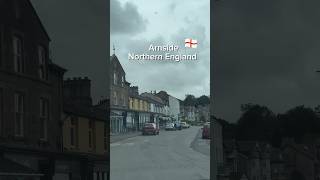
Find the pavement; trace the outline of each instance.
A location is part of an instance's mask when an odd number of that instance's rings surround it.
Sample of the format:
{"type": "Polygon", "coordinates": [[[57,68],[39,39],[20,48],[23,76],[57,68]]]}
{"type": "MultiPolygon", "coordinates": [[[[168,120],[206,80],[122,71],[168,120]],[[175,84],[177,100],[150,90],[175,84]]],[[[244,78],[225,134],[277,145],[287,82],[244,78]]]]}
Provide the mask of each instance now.
{"type": "Polygon", "coordinates": [[[110,142],[112,143],[128,139],[129,138],[135,137],[136,136],[141,135],[141,132],[139,131],[135,132],[129,132],[121,134],[111,135],[110,138],[110,142]]]}
{"type": "Polygon", "coordinates": [[[141,134],[130,138],[115,142],[110,144],[111,150],[110,154],[111,166],[110,177],[111,175],[111,180],[209,180],[210,170],[210,165],[209,148],[210,144],[207,140],[202,140],[199,134],[201,127],[192,127],[179,131],[160,131],[159,135],[142,136],[141,134]]]}
{"type": "Polygon", "coordinates": [[[210,156],[210,139],[202,139],[202,132],[200,129],[197,134],[195,139],[194,140],[191,144],[191,146],[194,150],[199,152],[205,155],[210,156]]]}

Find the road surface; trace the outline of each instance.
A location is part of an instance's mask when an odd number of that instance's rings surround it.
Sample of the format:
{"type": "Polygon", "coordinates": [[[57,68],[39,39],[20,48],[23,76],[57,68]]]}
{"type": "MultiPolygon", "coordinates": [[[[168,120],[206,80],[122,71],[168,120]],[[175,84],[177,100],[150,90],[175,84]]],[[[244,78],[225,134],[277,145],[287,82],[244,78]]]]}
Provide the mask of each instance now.
{"type": "Polygon", "coordinates": [[[110,155],[111,161],[111,173],[110,171],[111,180],[209,180],[210,169],[209,144],[209,140],[202,140],[200,134],[200,127],[191,127],[191,128],[178,131],[160,131],[160,135],[154,136],[138,136],[118,142],[112,143],[110,155]]]}

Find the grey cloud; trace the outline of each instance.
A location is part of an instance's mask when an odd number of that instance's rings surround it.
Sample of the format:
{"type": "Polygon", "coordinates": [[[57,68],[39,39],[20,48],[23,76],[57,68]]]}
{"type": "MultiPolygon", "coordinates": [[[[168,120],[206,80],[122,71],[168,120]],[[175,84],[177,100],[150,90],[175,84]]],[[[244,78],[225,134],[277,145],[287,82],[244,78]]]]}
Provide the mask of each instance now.
{"type": "Polygon", "coordinates": [[[111,4],[110,11],[111,11],[110,16],[110,29],[111,33],[116,34],[136,34],[142,32],[146,29],[147,21],[148,20],[144,19],[137,9],[137,6],[132,3],[128,2],[121,6],[121,3],[117,0],[111,0],[111,4]]]}
{"type": "MultiPolygon", "coordinates": [[[[206,34],[206,30],[203,25],[191,18],[192,23],[187,23],[183,22],[183,15],[180,14],[175,17],[177,21],[174,28],[160,29],[156,32],[152,32],[146,28],[146,36],[130,36],[127,34],[111,33],[111,42],[114,42],[118,48],[116,54],[118,57],[126,72],[127,80],[134,85],[139,86],[140,92],[155,90],[165,90],[169,93],[184,100],[185,94],[194,94],[196,97],[204,94],[209,95],[209,57],[210,53],[209,48],[209,40],[206,34]],[[128,61],[128,52],[139,53],[148,53],[152,54],[160,52],[149,52],[148,48],[150,44],[159,45],[174,44],[178,44],[182,51],[197,52],[201,60],[194,62],[145,61],[128,61]],[[197,50],[184,48],[184,42],[185,38],[196,38],[201,45],[197,50]],[[170,34],[168,36],[164,34],[164,33],[170,34]]],[[[171,13],[175,10],[186,7],[188,9],[187,3],[181,7],[176,3],[161,1],[157,10],[161,16],[154,16],[148,17],[152,28],[154,20],[166,27],[167,21],[167,18],[173,14],[163,13],[170,11],[171,13]],[[163,16],[163,19],[159,19],[163,16]]],[[[127,16],[122,14],[121,18],[126,17],[127,16]]],[[[144,5],[141,5],[141,9],[145,8],[144,5]]]]}
{"type": "Polygon", "coordinates": [[[318,103],[315,97],[319,97],[320,83],[320,74],[316,75],[315,70],[320,67],[318,50],[320,47],[320,37],[318,34],[320,27],[318,21],[320,14],[316,7],[320,5],[317,1],[310,2],[282,0],[263,1],[247,0],[241,1],[231,0],[218,2],[216,6],[214,24],[214,61],[214,87],[213,93],[215,98],[214,105],[214,110],[217,115],[226,118],[227,120],[234,121],[238,119],[240,104],[249,102],[267,105],[276,112],[282,112],[297,105],[304,104],[310,106],[314,106],[318,103]]]}
{"type": "Polygon", "coordinates": [[[107,88],[108,83],[107,80],[108,74],[106,61],[109,56],[106,51],[108,45],[106,41],[107,37],[107,24],[105,23],[107,20],[107,14],[105,13],[107,4],[106,1],[95,0],[91,2],[92,7],[88,5],[88,0],[54,0],[31,0],[48,33],[52,40],[50,46],[54,62],[62,66],[68,70],[64,77],[87,76],[91,79],[93,99],[95,103],[101,96],[108,97],[107,88]]]}
{"type": "Polygon", "coordinates": [[[169,5],[169,8],[168,8],[171,13],[175,11],[177,4],[173,2],[169,5]]]}

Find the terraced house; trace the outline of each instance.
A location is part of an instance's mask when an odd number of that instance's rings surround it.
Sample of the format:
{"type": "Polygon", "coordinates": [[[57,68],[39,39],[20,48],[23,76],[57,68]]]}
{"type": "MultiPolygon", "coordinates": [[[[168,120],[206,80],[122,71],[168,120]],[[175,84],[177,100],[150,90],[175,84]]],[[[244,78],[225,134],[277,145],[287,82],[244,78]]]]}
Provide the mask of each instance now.
{"type": "Polygon", "coordinates": [[[136,86],[132,86],[134,87],[130,87],[129,92],[129,107],[127,119],[127,127],[133,130],[141,130],[143,126],[144,123],[149,122],[150,122],[150,117],[151,105],[146,97],[139,95],[138,87],[136,86]]]}
{"type": "Polygon", "coordinates": [[[126,127],[126,122],[128,107],[128,94],[130,85],[131,84],[126,81],[125,72],[119,60],[115,54],[113,54],[110,58],[110,67],[111,71],[110,76],[110,106],[111,110],[110,115],[111,113],[111,133],[114,134],[120,133],[122,132],[126,132],[127,128],[126,127]]]}
{"type": "Polygon", "coordinates": [[[63,75],[66,70],[55,64],[49,57],[49,48],[50,38],[39,19],[31,3],[27,0],[0,0],[0,179],[5,179],[7,180],[20,178],[39,179],[52,179],[56,172],[54,168],[57,162],[67,158],[61,153],[62,141],[60,121],[62,109],[62,87],[63,75]]]}
{"type": "Polygon", "coordinates": [[[56,64],[49,57],[50,39],[35,10],[29,0],[0,0],[0,180],[94,180],[106,180],[108,176],[108,157],[104,154],[108,152],[106,135],[108,130],[105,126],[107,117],[102,118],[101,111],[88,107],[74,105],[84,103],[91,104],[91,98],[87,96],[88,92],[81,84],[90,85],[87,79],[77,79],[78,91],[65,101],[69,102],[75,102],[71,107],[63,104],[64,93],[62,86],[66,85],[63,81],[63,76],[66,70],[56,64]]]}
{"type": "Polygon", "coordinates": [[[109,133],[107,124],[108,122],[107,110],[92,105],[91,90],[91,81],[86,77],[84,78],[79,77],[65,80],[63,86],[64,93],[63,114],[62,118],[63,127],[62,131],[63,137],[63,152],[67,154],[79,156],[77,161],[73,160],[72,162],[64,162],[59,165],[69,168],[61,170],[59,178],[63,178],[73,170],[80,173],[74,174],[77,178],[84,177],[89,178],[89,176],[95,180],[106,180],[109,174],[108,161],[108,146],[109,142],[107,136],[109,133]]]}

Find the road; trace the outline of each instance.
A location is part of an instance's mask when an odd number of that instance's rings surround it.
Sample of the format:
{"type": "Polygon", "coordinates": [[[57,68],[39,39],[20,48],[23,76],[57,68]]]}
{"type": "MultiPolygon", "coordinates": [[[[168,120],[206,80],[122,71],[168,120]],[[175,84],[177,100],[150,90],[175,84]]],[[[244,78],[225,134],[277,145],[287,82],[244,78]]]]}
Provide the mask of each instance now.
{"type": "Polygon", "coordinates": [[[191,127],[191,128],[178,131],[161,131],[159,136],[138,136],[114,143],[111,144],[111,150],[110,154],[111,162],[111,173],[110,171],[111,180],[209,180],[210,171],[209,142],[208,140],[202,140],[200,134],[200,127],[191,127]]]}

